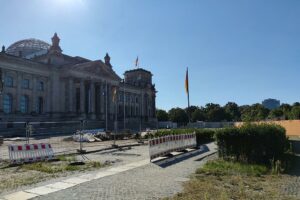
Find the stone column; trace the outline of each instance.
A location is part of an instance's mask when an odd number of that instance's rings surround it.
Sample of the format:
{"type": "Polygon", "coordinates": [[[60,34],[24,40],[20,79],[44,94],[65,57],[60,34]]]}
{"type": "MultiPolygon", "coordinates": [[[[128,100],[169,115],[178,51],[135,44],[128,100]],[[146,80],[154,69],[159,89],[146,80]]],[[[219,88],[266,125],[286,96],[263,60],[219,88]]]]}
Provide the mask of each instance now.
{"type": "Polygon", "coordinates": [[[69,112],[73,112],[74,110],[74,104],[73,106],[74,102],[74,94],[73,96],[74,92],[74,80],[70,77],[68,81],[69,86],[68,90],[69,89],[68,93],[69,107],[69,112]]]}
{"type": "MultiPolygon", "coordinates": [[[[3,86],[2,84],[2,89],[3,89],[1,94],[0,95],[0,114],[3,113],[3,101],[4,89],[4,85],[3,86]]],[[[1,74],[0,72],[0,77],[1,75],[0,80],[1,82],[2,80],[3,85],[4,83],[3,69],[1,74]]]]}
{"type": "Polygon", "coordinates": [[[89,105],[90,109],[90,115],[91,119],[95,119],[96,118],[95,113],[95,97],[96,99],[95,92],[95,84],[94,82],[90,82],[90,107],[89,105]]]}
{"type": "Polygon", "coordinates": [[[100,115],[102,116],[105,110],[104,111],[105,107],[104,101],[105,93],[105,87],[104,89],[105,83],[104,85],[101,81],[99,84],[99,91],[100,99],[99,97],[100,101],[100,105],[99,103],[100,109],[100,115]]]}
{"type": "Polygon", "coordinates": [[[47,91],[45,100],[46,102],[45,101],[46,105],[46,112],[50,113],[51,111],[51,106],[52,108],[51,103],[52,105],[51,98],[51,82],[50,77],[49,77],[46,83],[46,93],[47,91]]]}
{"type": "Polygon", "coordinates": [[[111,109],[112,111],[111,107],[111,103],[112,105],[111,100],[111,86],[108,82],[107,84],[106,95],[105,99],[106,97],[107,105],[107,112],[108,120],[111,119],[111,109]]]}
{"type": "Polygon", "coordinates": [[[32,100],[31,109],[32,112],[36,112],[37,111],[36,109],[36,105],[37,95],[36,97],[37,89],[37,80],[36,76],[33,77],[32,92],[32,98],[31,102],[32,100]]]}
{"type": "Polygon", "coordinates": [[[12,111],[20,112],[20,105],[21,95],[22,79],[22,74],[19,72],[17,72],[17,83],[16,81],[17,86],[16,95],[16,99],[13,103],[12,111]]]}
{"type": "Polygon", "coordinates": [[[59,90],[60,96],[60,103],[59,103],[60,105],[59,110],[56,112],[64,113],[68,111],[68,107],[67,104],[68,102],[66,100],[66,91],[68,86],[68,82],[67,79],[64,79],[60,81],[60,92],[59,90]]]}
{"type": "Polygon", "coordinates": [[[80,82],[80,110],[81,114],[85,116],[85,87],[84,80],[81,79],[80,82]]]}

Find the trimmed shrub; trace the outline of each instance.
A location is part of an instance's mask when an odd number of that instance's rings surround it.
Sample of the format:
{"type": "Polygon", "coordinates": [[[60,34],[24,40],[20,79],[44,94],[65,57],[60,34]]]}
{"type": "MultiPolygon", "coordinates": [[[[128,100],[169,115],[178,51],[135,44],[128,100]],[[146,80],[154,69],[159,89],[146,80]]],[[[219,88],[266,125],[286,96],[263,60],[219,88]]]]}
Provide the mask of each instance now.
{"type": "Polygon", "coordinates": [[[260,163],[269,164],[271,160],[281,160],[284,158],[284,154],[288,149],[287,145],[288,143],[284,128],[278,125],[266,124],[246,124],[238,128],[229,128],[221,129],[216,132],[216,138],[219,149],[219,156],[225,159],[231,159],[248,163],[260,163]]]}
{"type": "Polygon", "coordinates": [[[198,146],[202,144],[203,144],[214,141],[215,129],[194,129],[195,134],[196,132],[196,136],[197,146],[198,146]]]}

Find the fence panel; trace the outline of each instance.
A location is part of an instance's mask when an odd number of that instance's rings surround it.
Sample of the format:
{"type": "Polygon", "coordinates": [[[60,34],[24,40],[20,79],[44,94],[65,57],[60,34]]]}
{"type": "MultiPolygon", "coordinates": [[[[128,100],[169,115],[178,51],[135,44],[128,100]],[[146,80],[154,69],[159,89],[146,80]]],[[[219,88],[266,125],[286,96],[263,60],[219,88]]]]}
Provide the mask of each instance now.
{"type": "Polygon", "coordinates": [[[151,139],[149,141],[149,150],[150,160],[151,160],[158,157],[166,155],[172,152],[173,151],[179,151],[183,150],[187,148],[192,148],[196,147],[197,143],[196,142],[196,134],[192,133],[194,134],[187,134],[175,135],[165,136],[157,138],[151,139]]]}

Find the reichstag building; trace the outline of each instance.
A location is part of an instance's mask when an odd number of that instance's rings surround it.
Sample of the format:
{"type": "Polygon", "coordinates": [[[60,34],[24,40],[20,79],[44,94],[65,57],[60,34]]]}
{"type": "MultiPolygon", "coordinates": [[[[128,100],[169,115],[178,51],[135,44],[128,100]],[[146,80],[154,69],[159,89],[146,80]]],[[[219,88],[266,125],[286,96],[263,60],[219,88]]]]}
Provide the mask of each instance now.
{"type": "Polygon", "coordinates": [[[52,44],[36,39],[28,39],[19,41],[12,44],[7,49],[3,46],[0,55],[0,65],[2,81],[0,104],[0,117],[2,122],[31,121],[29,122],[50,121],[73,121],[85,119],[99,122],[103,128],[105,126],[112,127],[115,120],[121,122],[119,126],[123,124],[128,128],[136,128],[143,123],[144,127],[151,127],[156,126],[155,105],[156,92],[155,86],[152,82],[152,76],[151,72],[141,68],[136,68],[131,70],[125,71],[123,79],[115,73],[108,54],[105,55],[104,60],[97,60],[93,61],[79,56],[72,56],[63,54],[60,45],[60,39],[56,33],[52,38],[52,44]]]}

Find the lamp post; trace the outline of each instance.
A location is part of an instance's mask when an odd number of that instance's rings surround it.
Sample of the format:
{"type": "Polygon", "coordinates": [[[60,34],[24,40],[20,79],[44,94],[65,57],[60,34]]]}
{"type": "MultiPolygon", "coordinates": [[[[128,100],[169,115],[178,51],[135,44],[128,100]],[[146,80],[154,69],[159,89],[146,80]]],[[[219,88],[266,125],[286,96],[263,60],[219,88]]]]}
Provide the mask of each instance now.
{"type": "Polygon", "coordinates": [[[2,75],[2,68],[0,68],[0,95],[2,95],[3,89],[3,84],[4,86],[2,75]]]}
{"type": "Polygon", "coordinates": [[[107,80],[105,80],[105,122],[106,130],[105,130],[107,133],[108,129],[108,89],[107,80]]]}
{"type": "Polygon", "coordinates": [[[123,95],[124,97],[123,102],[124,108],[123,106],[124,112],[123,113],[124,121],[123,128],[125,132],[126,120],[126,115],[125,111],[126,113],[126,108],[125,103],[126,103],[125,88],[125,78],[124,76],[123,83],[123,95]]]}

